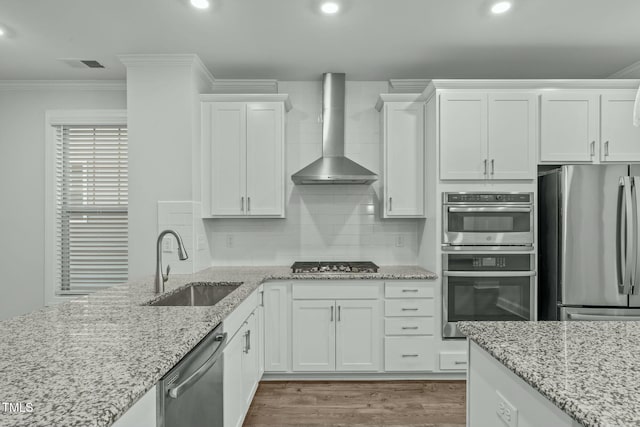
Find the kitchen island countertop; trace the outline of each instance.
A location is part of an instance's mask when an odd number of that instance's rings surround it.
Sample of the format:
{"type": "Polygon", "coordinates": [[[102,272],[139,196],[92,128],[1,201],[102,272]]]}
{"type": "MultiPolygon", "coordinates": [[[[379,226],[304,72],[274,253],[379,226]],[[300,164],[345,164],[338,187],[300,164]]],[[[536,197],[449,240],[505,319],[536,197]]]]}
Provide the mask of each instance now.
{"type": "Polygon", "coordinates": [[[432,280],[437,278],[436,274],[415,266],[380,267],[379,273],[361,274],[291,274],[289,267],[215,267],[190,275],[171,275],[165,287],[169,291],[192,282],[244,282],[241,286],[217,304],[209,307],[180,307],[143,305],[155,298],[152,276],[107,289],[54,306],[0,322],[0,373],[2,377],[0,402],[31,402],[34,411],[15,414],[0,411],[0,426],[58,427],[87,426],[107,427],[111,425],[165,374],[263,282],[271,280],[432,280]]]}
{"type": "Polygon", "coordinates": [[[458,329],[503,365],[522,379],[572,418],[587,427],[640,426],[640,322],[630,321],[601,321],[595,322],[571,321],[567,322],[458,322],[458,329]]]}

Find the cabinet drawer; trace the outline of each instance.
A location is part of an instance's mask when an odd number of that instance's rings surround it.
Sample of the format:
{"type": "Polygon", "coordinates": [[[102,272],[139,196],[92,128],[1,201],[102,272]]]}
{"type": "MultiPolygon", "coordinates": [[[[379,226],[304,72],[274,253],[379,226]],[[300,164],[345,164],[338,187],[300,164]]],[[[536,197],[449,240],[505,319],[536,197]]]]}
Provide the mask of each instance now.
{"type": "Polygon", "coordinates": [[[441,352],[440,355],[439,365],[441,370],[466,370],[468,365],[468,360],[466,352],[441,352]]]}
{"type": "Polygon", "coordinates": [[[418,317],[414,318],[410,317],[397,317],[395,318],[389,318],[385,319],[385,335],[434,335],[434,317],[418,317]]]}
{"type": "Polygon", "coordinates": [[[435,307],[434,307],[434,299],[399,299],[395,300],[385,300],[385,316],[394,317],[403,317],[426,316],[433,316],[435,307]]]}
{"type": "Polygon", "coordinates": [[[434,298],[435,292],[433,285],[422,282],[418,283],[411,283],[385,282],[385,298],[434,298]]]}
{"type": "Polygon", "coordinates": [[[434,342],[434,337],[385,337],[385,370],[390,372],[395,371],[432,371],[435,365],[434,342]]]}
{"type": "Polygon", "coordinates": [[[380,283],[354,284],[353,281],[344,281],[332,280],[311,284],[307,283],[293,284],[292,294],[294,299],[378,299],[380,292],[380,283]]]}

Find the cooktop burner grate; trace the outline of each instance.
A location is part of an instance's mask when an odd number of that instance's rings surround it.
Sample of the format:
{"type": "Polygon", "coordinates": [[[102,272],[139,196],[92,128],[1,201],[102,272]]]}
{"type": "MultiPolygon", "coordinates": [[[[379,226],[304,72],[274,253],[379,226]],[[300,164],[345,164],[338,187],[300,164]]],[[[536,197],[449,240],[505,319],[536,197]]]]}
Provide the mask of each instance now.
{"type": "Polygon", "coordinates": [[[374,273],[378,272],[379,267],[372,262],[343,262],[339,261],[325,262],[295,262],[291,267],[293,273],[326,273],[330,274],[349,273],[374,273]]]}

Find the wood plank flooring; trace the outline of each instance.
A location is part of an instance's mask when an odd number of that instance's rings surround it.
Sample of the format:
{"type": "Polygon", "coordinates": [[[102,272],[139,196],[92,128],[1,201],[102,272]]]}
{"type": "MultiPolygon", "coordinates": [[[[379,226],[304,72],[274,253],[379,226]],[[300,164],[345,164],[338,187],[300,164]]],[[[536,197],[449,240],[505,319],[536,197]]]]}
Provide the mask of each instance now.
{"type": "Polygon", "coordinates": [[[271,427],[275,426],[318,427],[355,427],[374,426],[397,427],[464,427],[466,419],[466,385],[464,381],[319,381],[307,382],[280,381],[276,382],[261,382],[245,420],[244,427],[271,427]]]}

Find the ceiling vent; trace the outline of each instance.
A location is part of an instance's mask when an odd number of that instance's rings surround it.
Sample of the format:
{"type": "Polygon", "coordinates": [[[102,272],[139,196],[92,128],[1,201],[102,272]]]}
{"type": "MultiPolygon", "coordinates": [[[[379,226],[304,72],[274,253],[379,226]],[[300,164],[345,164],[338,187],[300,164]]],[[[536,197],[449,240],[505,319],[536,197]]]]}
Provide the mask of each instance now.
{"type": "Polygon", "coordinates": [[[105,68],[101,63],[95,60],[85,60],[73,58],[63,58],[58,60],[63,62],[73,68],[89,68],[100,69],[105,68]]]}

